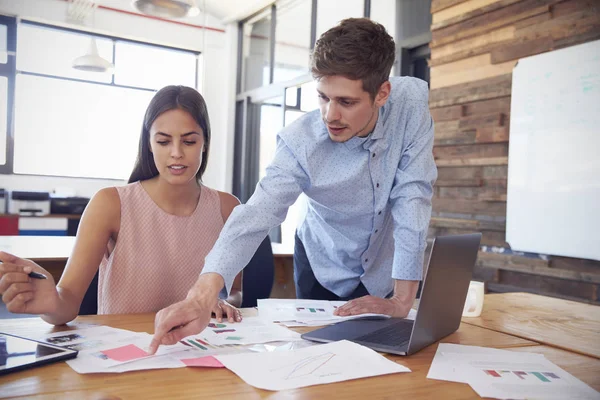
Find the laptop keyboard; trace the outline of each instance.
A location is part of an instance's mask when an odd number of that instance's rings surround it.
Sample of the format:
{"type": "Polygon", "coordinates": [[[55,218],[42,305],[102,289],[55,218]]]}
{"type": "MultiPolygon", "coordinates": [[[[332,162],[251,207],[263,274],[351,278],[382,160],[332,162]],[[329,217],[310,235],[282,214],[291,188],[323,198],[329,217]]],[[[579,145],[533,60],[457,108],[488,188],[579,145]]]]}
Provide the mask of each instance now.
{"type": "Polygon", "coordinates": [[[413,323],[402,321],[395,324],[391,325],[354,339],[355,341],[359,341],[371,343],[382,344],[390,346],[397,346],[402,344],[410,339],[413,323]]]}

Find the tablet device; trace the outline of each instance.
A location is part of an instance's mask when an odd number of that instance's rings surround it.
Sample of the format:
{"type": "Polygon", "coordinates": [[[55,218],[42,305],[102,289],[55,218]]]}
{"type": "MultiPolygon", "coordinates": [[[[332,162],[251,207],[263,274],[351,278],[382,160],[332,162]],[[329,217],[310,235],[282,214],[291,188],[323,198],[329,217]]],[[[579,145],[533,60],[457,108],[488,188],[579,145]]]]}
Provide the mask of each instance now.
{"type": "Polygon", "coordinates": [[[70,359],[77,356],[78,351],[60,347],[52,344],[44,343],[13,335],[0,332],[0,376],[8,373],[58,361],[70,359]]]}

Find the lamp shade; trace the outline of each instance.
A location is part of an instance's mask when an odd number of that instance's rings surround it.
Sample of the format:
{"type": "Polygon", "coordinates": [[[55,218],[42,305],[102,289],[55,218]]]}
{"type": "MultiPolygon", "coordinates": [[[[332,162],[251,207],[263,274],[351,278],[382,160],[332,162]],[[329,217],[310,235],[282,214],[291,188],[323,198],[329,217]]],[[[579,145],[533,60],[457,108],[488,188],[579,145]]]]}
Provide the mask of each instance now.
{"type": "Polygon", "coordinates": [[[132,3],[136,9],[145,14],[159,17],[172,18],[182,18],[187,16],[191,17],[199,15],[199,10],[194,0],[133,0],[132,3]]]}
{"type": "Polygon", "coordinates": [[[106,60],[99,55],[95,38],[92,37],[88,51],[85,55],[76,58],[72,63],[72,67],[79,70],[91,72],[108,72],[114,67],[112,63],[106,60]]]}

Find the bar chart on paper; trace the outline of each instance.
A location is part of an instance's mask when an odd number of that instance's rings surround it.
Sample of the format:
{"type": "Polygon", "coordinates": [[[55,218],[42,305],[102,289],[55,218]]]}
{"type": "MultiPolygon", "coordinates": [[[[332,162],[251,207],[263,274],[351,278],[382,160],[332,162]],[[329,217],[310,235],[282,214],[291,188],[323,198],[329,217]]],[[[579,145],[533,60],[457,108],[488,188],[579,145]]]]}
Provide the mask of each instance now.
{"type": "Polygon", "coordinates": [[[511,379],[516,377],[522,381],[532,380],[537,381],[546,382],[550,382],[556,379],[561,379],[558,375],[552,372],[513,371],[505,370],[483,370],[483,372],[492,377],[497,378],[506,378],[511,379]]]}

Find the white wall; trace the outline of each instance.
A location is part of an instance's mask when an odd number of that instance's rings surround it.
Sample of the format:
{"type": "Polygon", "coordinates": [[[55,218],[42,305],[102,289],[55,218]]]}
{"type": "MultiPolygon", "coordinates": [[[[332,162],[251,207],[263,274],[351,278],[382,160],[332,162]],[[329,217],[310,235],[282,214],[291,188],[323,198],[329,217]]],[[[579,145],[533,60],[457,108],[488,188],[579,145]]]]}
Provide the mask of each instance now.
{"type": "MultiPolygon", "coordinates": [[[[202,93],[208,105],[211,120],[212,134],[211,154],[204,181],[208,186],[221,190],[230,191],[233,159],[233,122],[230,117],[234,104],[236,61],[235,43],[237,33],[235,24],[224,26],[214,17],[210,15],[187,18],[181,21],[190,24],[207,26],[220,31],[197,28],[104,9],[97,9],[94,26],[91,30],[116,36],[201,51],[203,55],[203,66],[202,93]]],[[[0,175],[0,188],[14,190],[51,191],[56,188],[71,188],[78,196],[90,196],[103,187],[125,184],[123,181],[14,175],[0,175]]],[[[74,26],[67,22],[67,12],[68,2],[61,0],[0,0],[0,13],[28,19],[40,20],[52,24],[74,26]]],[[[132,11],[129,0],[100,0],[101,5],[132,11]]],[[[81,28],[80,24],[74,27],[81,28]]]]}

